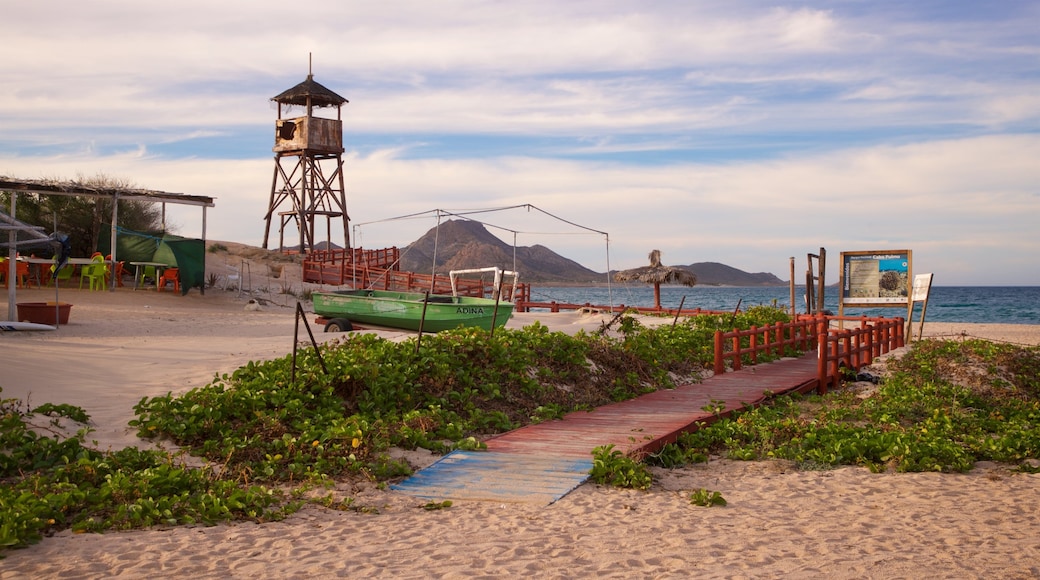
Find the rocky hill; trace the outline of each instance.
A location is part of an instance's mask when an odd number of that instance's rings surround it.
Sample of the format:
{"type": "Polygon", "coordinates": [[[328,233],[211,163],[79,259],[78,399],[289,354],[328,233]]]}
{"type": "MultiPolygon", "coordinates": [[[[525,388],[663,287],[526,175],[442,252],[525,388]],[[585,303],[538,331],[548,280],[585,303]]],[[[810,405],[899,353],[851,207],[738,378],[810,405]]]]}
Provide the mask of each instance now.
{"type": "Polygon", "coordinates": [[[680,267],[692,272],[698,277],[698,285],[744,286],[781,286],[788,284],[771,273],[749,273],[717,262],[700,262],[680,267]]]}
{"type": "MultiPolygon", "coordinates": [[[[451,270],[497,266],[503,269],[512,270],[514,266],[512,246],[504,242],[486,230],[482,224],[467,220],[449,220],[432,229],[417,240],[402,249],[401,269],[418,272],[430,272],[436,245],[436,272],[444,274],[451,270]]],[[[516,247],[516,269],[520,272],[522,281],[533,282],[590,282],[603,279],[603,275],[595,272],[540,245],[516,247]]]]}
{"type": "MultiPolygon", "coordinates": [[[[436,271],[445,275],[449,270],[495,266],[505,269],[513,269],[513,247],[492,234],[480,223],[467,220],[450,220],[429,231],[417,240],[402,249],[401,269],[425,273],[430,271],[435,247],[437,256],[436,271]]],[[[606,274],[595,272],[540,245],[516,247],[516,266],[523,281],[558,283],[599,283],[604,281],[606,274]]],[[[786,285],[784,281],[769,273],[749,273],[719,263],[701,262],[682,267],[694,273],[700,285],[756,286],[786,285]]]]}

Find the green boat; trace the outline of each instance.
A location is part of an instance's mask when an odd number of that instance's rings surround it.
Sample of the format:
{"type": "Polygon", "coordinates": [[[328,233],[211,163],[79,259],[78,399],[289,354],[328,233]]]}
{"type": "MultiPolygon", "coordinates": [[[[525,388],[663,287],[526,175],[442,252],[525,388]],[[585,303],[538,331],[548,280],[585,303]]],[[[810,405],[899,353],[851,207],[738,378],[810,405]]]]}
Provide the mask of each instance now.
{"type": "MultiPolygon", "coordinates": [[[[326,320],[325,331],[349,331],[357,324],[418,331],[421,323],[422,332],[437,332],[464,326],[491,330],[493,326],[502,327],[512,315],[513,303],[509,301],[475,297],[398,291],[365,289],[361,290],[342,290],[313,293],[313,308],[315,313],[326,320]]],[[[456,275],[469,272],[496,271],[496,288],[500,288],[501,271],[496,269],[451,271],[453,290],[456,275]]]]}

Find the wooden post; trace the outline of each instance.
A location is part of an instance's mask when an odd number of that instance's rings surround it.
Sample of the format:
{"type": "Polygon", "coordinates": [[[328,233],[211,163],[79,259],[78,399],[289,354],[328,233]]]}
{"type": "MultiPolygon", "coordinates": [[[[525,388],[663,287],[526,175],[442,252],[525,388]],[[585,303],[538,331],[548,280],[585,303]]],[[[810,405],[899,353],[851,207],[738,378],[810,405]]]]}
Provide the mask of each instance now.
{"type": "Polygon", "coordinates": [[[818,390],[819,394],[826,394],[827,388],[827,336],[824,332],[817,335],[818,360],[817,369],[818,390]]]}
{"type": "Polygon", "coordinates": [[[714,373],[719,376],[725,372],[725,367],[723,357],[723,345],[722,332],[716,329],[714,337],[714,373]]]}
{"type": "Polygon", "coordinates": [[[793,319],[796,315],[795,296],[795,257],[790,257],[790,268],[789,281],[790,295],[790,314],[793,319]]]}

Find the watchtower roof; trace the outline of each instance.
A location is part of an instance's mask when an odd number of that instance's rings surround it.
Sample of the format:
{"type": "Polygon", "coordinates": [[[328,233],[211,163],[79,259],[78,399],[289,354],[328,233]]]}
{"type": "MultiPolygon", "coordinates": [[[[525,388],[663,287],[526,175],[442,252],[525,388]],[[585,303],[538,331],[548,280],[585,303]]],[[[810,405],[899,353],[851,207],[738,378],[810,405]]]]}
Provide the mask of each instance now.
{"type": "Polygon", "coordinates": [[[307,106],[309,101],[312,107],[328,107],[339,106],[348,102],[348,100],[314,80],[312,74],[308,74],[306,80],[272,98],[271,100],[283,104],[302,106],[307,106]]]}

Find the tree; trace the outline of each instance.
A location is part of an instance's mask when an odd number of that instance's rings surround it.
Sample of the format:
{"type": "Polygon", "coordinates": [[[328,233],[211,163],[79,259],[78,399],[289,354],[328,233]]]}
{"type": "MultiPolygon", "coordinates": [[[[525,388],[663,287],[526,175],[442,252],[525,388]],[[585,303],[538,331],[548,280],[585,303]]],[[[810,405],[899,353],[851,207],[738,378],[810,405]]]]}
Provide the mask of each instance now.
{"type": "MultiPolygon", "coordinates": [[[[112,200],[108,198],[98,198],[82,196],[29,194],[21,193],[18,198],[16,218],[26,223],[42,226],[45,232],[60,231],[69,235],[74,256],[88,256],[96,250],[102,230],[111,220],[112,200]]],[[[137,231],[161,231],[163,227],[161,210],[153,203],[136,200],[119,200],[117,226],[137,231]]],[[[127,180],[109,177],[102,173],[90,178],[77,178],[77,184],[93,188],[109,190],[127,190],[138,188],[127,180]]],[[[10,192],[0,192],[0,198],[7,209],[10,204],[10,192]]]]}

